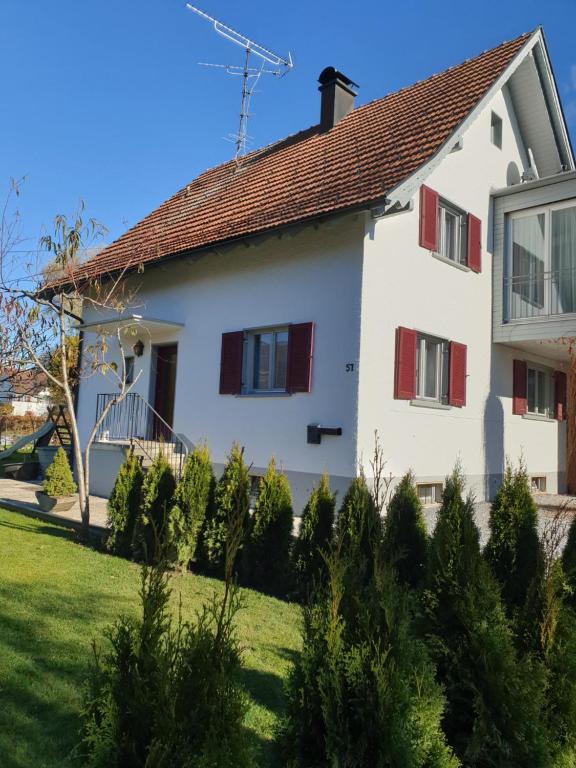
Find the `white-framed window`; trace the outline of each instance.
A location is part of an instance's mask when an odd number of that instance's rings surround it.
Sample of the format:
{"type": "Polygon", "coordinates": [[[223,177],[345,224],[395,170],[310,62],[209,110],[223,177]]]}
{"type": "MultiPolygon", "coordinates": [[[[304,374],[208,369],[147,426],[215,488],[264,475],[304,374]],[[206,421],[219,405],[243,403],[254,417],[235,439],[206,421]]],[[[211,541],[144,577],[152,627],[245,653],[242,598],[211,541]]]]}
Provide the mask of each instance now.
{"type": "Polygon", "coordinates": [[[443,487],[442,483],[423,483],[421,484],[417,484],[416,488],[418,497],[422,504],[426,506],[427,505],[441,503],[442,499],[443,487]]]}
{"type": "Polygon", "coordinates": [[[126,356],[124,360],[125,364],[125,373],[126,385],[131,385],[134,381],[134,368],[135,360],[133,356],[126,356]]]}
{"type": "Polygon", "coordinates": [[[446,340],[424,334],[418,334],[416,350],[416,399],[435,401],[441,403],[447,403],[449,368],[449,345],[446,340]]]}
{"type": "Polygon", "coordinates": [[[519,320],[559,314],[576,312],[576,201],[570,201],[509,214],[507,225],[508,248],[504,280],[507,305],[505,313],[506,320],[519,320]]]}
{"type": "Polygon", "coordinates": [[[491,114],[491,143],[497,147],[501,149],[502,147],[502,133],[503,127],[502,118],[493,111],[491,114]]]}
{"type": "Polygon", "coordinates": [[[288,339],[288,327],[280,327],[246,331],[246,345],[245,372],[244,380],[246,392],[285,392],[287,387],[288,339]]]}
{"type": "Polygon", "coordinates": [[[553,372],[545,368],[528,363],[527,368],[527,413],[537,415],[548,417],[552,417],[554,410],[553,402],[554,392],[554,379],[553,372]]]}
{"type": "Polygon", "coordinates": [[[531,479],[531,487],[532,491],[544,493],[546,492],[546,476],[532,476],[531,479]]]}
{"type": "Polygon", "coordinates": [[[465,265],[467,261],[466,255],[467,237],[467,217],[466,213],[444,200],[440,199],[438,206],[438,254],[443,257],[456,263],[465,265]]]}

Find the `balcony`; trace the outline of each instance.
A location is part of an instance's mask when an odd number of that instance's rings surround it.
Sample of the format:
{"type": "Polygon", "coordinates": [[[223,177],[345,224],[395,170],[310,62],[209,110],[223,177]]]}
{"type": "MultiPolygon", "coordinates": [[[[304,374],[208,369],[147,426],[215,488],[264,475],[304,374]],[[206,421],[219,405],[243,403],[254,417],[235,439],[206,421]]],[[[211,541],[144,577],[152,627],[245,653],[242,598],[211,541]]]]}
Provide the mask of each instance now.
{"type": "Polygon", "coordinates": [[[497,198],[495,207],[494,238],[493,341],[503,343],[536,355],[562,361],[568,360],[571,340],[576,339],[576,201],[574,194],[576,179],[571,176],[565,183],[553,180],[548,185],[526,188],[497,198]],[[571,195],[563,200],[561,195],[571,195]]]}

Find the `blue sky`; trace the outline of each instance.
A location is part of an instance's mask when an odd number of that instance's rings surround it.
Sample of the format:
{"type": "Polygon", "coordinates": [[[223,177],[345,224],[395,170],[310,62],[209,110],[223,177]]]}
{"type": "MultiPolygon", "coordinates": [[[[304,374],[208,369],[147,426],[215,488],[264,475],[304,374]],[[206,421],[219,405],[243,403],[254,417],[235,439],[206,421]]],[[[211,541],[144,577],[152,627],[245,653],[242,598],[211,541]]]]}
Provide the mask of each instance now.
{"type": "MultiPolygon", "coordinates": [[[[198,61],[240,63],[242,51],[217,37],[208,24],[184,8],[184,0],[50,0],[0,0],[0,71],[2,75],[2,118],[0,122],[0,184],[6,188],[9,177],[28,176],[20,203],[24,231],[32,243],[58,212],[71,212],[82,197],[89,213],[109,228],[108,240],[113,239],[202,171],[233,156],[233,146],[223,138],[236,129],[240,82],[224,74],[197,66],[198,61]]],[[[369,101],[457,63],[522,32],[543,25],[566,115],[576,145],[576,1],[568,0],[483,0],[474,3],[419,0],[385,3],[380,0],[293,2],[196,0],[200,7],[265,45],[281,52],[292,51],[295,69],[284,79],[264,78],[255,97],[249,129],[254,148],[318,122],[317,76],[326,65],[336,66],[360,84],[358,103],[369,101]]]]}

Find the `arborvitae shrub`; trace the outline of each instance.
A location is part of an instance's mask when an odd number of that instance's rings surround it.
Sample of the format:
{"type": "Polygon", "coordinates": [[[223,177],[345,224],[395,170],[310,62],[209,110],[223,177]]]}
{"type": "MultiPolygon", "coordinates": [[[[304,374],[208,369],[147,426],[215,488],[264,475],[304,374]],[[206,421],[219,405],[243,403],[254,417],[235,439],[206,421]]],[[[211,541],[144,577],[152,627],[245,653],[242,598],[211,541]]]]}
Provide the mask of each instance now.
{"type": "Polygon", "coordinates": [[[528,658],[521,662],[517,661],[510,625],[505,615],[497,584],[480,552],[478,531],[473,518],[473,502],[462,498],[463,481],[457,470],[447,481],[431,547],[429,584],[426,596],[427,642],[437,667],[438,678],[445,691],[448,703],[443,722],[448,741],[465,766],[472,768],[483,766],[544,766],[548,764],[548,746],[543,714],[545,680],[542,668],[528,658]]]}
{"type": "Polygon", "coordinates": [[[206,443],[195,447],[187,456],[183,468],[182,474],[177,484],[174,496],[174,507],[171,514],[172,533],[171,537],[174,548],[174,559],[180,567],[186,568],[189,562],[193,559],[196,552],[199,536],[206,517],[208,508],[214,503],[214,486],[215,482],[208,448],[206,443]]]}
{"type": "Polygon", "coordinates": [[[276,471],[275,459],[271,459],[266,474],[260,479],[258,495],[251,523],[248,543],[245,560],[249,585],[257,589],[279,597],[286,596],[291,587],[291,554],[293,519],[292,499],[289,483],[284,473],[276,471]]]}
{"type": "Polygon", "coordinates": [[[46,471],[43,487],[44,493],[52,497],[69,496],[77,492],[77,487],[74,481],[67,455],[60,445],[56,451],[52,462],[46,471]]]}
{"type": "Polygon", "coordinates": [[[192,768],[251,768],[253,761],[244,724],[248,703],[239,681],[241,661],[234,627],[239,600],[235,586],[229,582],[222,598],[214,597],[192,624],[172,621],[169,609],[170,592],[162,568],[144,566],[140,594],[142,612],[138,620],[122,618],[107,633],[110,649],[103,654],[95,644],[84,711],[83,743],[87,767],[92,768],[192,768]]]}
{"type": "Polygon", "coordinates": [[[213,513],[206,518],[202,536],[201,563],[204,569],[213,574],[222,576],[224,571],[225,547],[230,521],[235,513],[240,511],[244,526],[247,524],[247,512],[249,505],[249,481],[248,470],[244,462],[243,450],[235,443],[232,448],[222,475],[217,482],[215,488],[213,513]]]}
{"type": "Polygon", "coordinates": [[[322,595],[319,603],[309,605],[305,610],[303,651],[289,679],[287,716],[284,723],[282,743],[284,759],[293,768],[344,766],[410,766],[414,768],[455,768],[458,764],[445,743],[441,722],[444,701],[425,647],[414,635],[407,597],[396,582],[392,570],[379,564],[377,550],[372,553],[370,569],[374,577],[363,586],[347,572],[356,566],[352,550],[344,550],[337,544],[329,559],[329,596],[322,595]]]}
{"type": "Polygon", "coordinates": [[[423,514],[421,501],[418,497],[412,473],[408,473],[400,481],[388,505],[384,526],[383,549],[385,559],[394,565],[400,583],[414,588],[421,586],[426,576],[429,543],[429,539],[423,514]]]}
{"type": "Polygon", "coordinates": [[[108,501],[108,525],[110,532],[107,542],[108,549],[116,554],[126,557],[130,557],[132,553],[132,540],[136,521],[140,510],[144,475],[140,462],[131,450],[124,462],[120,467],[114,486],[108,501]]]}
{"type": "Polygon", "coordinates": [[[133,536],[133,552],[136,559],[152,563],[156,561],[159,551],[166,552],[171,533],[171,525],[170,516],[173,505],[173,500],[176,484],[173,471],[161,451],[145,475],[142,490],[142,497],[140,513],[137,519],[133,536]]]}
{"type": "Polygon", "coordinates": [[[330,490],[328,476],[323,475],[317,487],[314,488],[302,514],[297,540],[294,545],[293,554],[294,567],[299,594],[304,599],[317,588],[326,583],[326,565],[322,553],[328,552],[334,532],[335,496],[330,490]]]}
{"type": "Polygon", "coordinates": [[[505,606],[510,616],[524,607],[533,580],[538,574],[543,555],[538,535],[538,519],[537,508],[531,493],[528,476],[522,463],[516,471],[508,463],[503,481],[491,506],[490,519],[490,536],[485,551],[485,556],[497,581],[500,585],[505,606]]]}
{"type": "Polygon", "coordinates": [[[574,517],[568,531],[568,535],[562,555],[562,565],[567,582],[572,592],[566,597],[567,601],[572,607],[576,607],[576,515],[574,517]]]}
{"type": "Polygon", "coordinates": [[[380,549],[382,537],[382,521],[363,474],[353,480],[343,500],[338,516],[336,527],[336,535],[343,553],[351,565],[349,569],[352,578],[356,579],[360,585],[371,577],[371,564],[374,556],[374,552],[380,549]]]}

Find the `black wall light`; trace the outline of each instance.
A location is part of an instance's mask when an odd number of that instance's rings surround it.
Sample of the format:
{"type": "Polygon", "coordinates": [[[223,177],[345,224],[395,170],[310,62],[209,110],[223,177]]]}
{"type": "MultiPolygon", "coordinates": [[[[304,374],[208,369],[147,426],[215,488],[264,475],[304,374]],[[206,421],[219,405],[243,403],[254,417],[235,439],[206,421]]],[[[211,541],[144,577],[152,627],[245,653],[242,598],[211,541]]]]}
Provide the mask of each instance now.
{"type": "Polygon", "coordinates": [[[144,344],[142,340],[138,340],[134,345],[133,347],[133,351],[136,357],[140,357],[143,355],[144,349],[144,344]]]}

